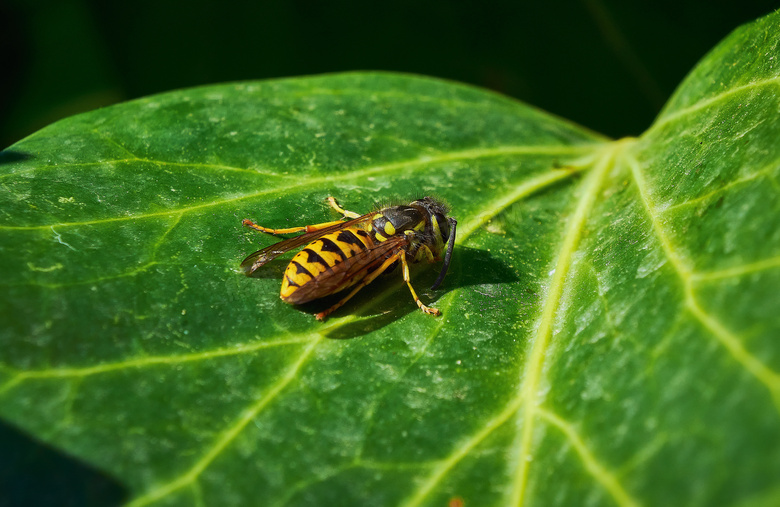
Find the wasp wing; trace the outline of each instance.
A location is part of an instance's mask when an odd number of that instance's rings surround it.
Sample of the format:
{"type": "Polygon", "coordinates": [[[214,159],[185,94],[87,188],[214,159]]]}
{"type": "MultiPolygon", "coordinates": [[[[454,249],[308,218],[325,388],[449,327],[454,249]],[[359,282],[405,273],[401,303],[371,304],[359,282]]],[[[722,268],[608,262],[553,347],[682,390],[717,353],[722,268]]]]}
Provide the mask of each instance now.
{"type": "Polygon", "coordinates": [[[291,250],[307,244],[315,240],[328,233],[369,221],[375,217],[379,212],[375,211],[351,220],[313,231],[291,238],[287,239],[255,252],[246,257],[240,265],[246,275],[250,275],[265,264],[278,256],[291,250]]]}
{"type": "Polygon", "coordinates": [[[300,304],[338,292],[365,278],[368,274],[377,269],[388,259],[397,253],[410,242],[405,236],[393,236],[369,249],[360,252],[339,262],[329,269],[324,271],[304,284],[289,296],[285,301],[295,304],[300,304]]]}

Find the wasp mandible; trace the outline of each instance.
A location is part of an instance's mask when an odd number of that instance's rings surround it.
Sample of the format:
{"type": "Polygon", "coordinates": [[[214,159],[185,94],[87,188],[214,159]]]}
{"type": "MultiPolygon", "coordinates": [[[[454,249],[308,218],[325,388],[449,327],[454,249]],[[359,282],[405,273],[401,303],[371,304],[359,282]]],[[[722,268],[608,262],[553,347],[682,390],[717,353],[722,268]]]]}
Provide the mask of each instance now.
{"type": "Polygon", "coordinates": [[[409,263],[415,263],[425,259],[432,263],[443,260],[443,266],[431,289],[436,289],[443,281],[450,263],[454,244],[457,221],[448,215],[448,206],[430,196],[413,201],[407,205],[390,206],[362,215],[342,209],[333,197],[329,197],[327,202],[348,221],[333,221],[312,225],[282,229],[272,229],[260,226],[247,219],[243,220],[243,225],[261,232],[273,234],[304,233],[252,253],[241,262],[241,267],[248,276],[279,255],[304,245],[303,249],[294,256],[284,273],[280,295],[283,301],[293,304],[301,304],[352,288],[343,298],[331,307],[315,315],[318,320],[323,320],[381,274],[392,270],[400,263],[403,277],[419,309],[428,314],[439,315],[440,311],[425,305],[419,298],[411,284],[409,273],[409,263]]]}

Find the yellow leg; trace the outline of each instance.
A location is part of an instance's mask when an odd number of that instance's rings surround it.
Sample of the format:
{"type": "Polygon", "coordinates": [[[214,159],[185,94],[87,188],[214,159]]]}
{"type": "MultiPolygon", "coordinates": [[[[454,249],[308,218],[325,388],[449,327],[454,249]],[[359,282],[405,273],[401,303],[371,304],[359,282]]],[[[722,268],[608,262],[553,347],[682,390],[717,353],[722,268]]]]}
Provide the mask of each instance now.
{"type": "Polygon", "coordinates": [[[322,312],[315,315],[315,319],[322,321],[330,314],[345,304],[350,299],[361,289],[370,283],[396,261],[403,252],[402,251],[384,261],[381,266],[370,274],[359,283],[355,288],[351,290],[349,294],[334,305],[322,312]]]}
{"type": "Polygon", "coordinates": [[[340,220],[317,224],[283,229],[271,229],[260,226],[245,218],[242,223],[246,226],[261,232],[273,234],[286,234],[299,232],[303,231],[307,232],[311,232],[342,223],[344,223],[340,220]]]}
{"type": "Polygon", "coordinates": [[[358,218],[362,215],[349,211],[345,210],[339,206],[334,197],[330,196],[328,198],[329,205],[333,208],[339,213],[343,214],[345,218],[349,218],[351,219],[358,218]]]}
{"type": "Polygon", "coordinates": [[[363,280],[345,297],[333,306],[322,312],[315,315],[316,319],[323,320],[330,314],[342,306],[360,290],[370,283],[396,261],[401,260],[403,279],[407,284],[412,295],[417,305],[424,313],[434,315],[440,315],[440,311],[435,308],[428,307],[420,300],[411,284],[408,263],[406,262],[405,251],[400,252],[384,261],[382,265],[363,280]]]}
{"type": "MultiPolygon", "coordinates": [[[[257,224],[248,219],[243,219],[242,224],[260,232],[278,235],[279,234],[287,234],[305,231],[306,233],[311,232],[342,223],[342,220],[332,221],[311,225],[288,228],[280,229],[273,229],[264,227],[257,224]]],[[[328,201],[331,207],[335,209],[339,213],[344,215],[344,218],[349,218],[351,219],[358,218],[362,215],[342,209],[333,197],[328,197],[328,201]]]]}
{"type": "Polygon", "coordinates": [[[432,252],[428,246],[422,245],[418,251],[418,260],[423,258],[419,256],[423,254],[429,263],[434,263],[440,260],[435,257],[432,252]]]}
{"type": "Polygon", "coordinates": [[[438,309],[429,307],[422,303],[412,286],[410,280],[409,269],[408,264],[406,260],[405,251],[401,251],[399,255],[402,267],[402,272],[404,281],[406,282],[413,297],[419,308],[425,313],[433,315],[440,315],[440,311],[438,309]]]}

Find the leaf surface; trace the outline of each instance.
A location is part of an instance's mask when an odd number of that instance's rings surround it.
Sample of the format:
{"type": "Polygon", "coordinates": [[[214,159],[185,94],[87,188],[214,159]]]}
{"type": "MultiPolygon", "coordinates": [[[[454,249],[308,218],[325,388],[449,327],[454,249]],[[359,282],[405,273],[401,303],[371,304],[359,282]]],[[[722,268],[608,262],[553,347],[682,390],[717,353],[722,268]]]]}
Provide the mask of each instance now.
{"type": "Polygon", "coordinates": [[[204,87],[163,94],[69,118],[40,131],[0,154],[0,278],[4,287],[0,358],[0,414],[9,423],[119,480],[131,505],[445,505],[460,498],[467,505],[729,505],[744,501],[769,505],[778,500],[780,365],[778,298],[780,268],[777,44],[780,36],[776,14],[739,29],[710,53],[685,81],[653,126],[639,139],[613,141],[521,104],[481,90],[422,77],[362,73],[204,87]],[[377,203],[408,201],[431,193],[447,200],[459,222],[457,246],[449,275],[438,291],[425,290],[439,270],[421,268],[412,279],[423,300],[444,312],[438,319],[419,312],[397,273],[371,285],[324,324],[277,298],[283,264],[269,265],[260,278],[247,278],[237,269],[242,257],[276,240],[241,228],[243,217],[277,228],[335,220],[324,201],[331,194],[346,208],[363,214],[377,203]]]}

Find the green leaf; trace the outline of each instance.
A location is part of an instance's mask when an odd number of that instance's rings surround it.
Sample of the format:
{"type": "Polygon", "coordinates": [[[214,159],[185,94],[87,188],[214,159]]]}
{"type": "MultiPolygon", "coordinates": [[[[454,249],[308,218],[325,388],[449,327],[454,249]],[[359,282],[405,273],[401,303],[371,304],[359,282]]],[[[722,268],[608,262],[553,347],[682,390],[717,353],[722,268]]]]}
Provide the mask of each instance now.
{"type": "Polygon", "coordinates": [[[780,15],[774,14],[733,32],[690,74],[652,127],[638,139],[612,141],[519,103],[481,90],[426,78],[389,74],[349,74],[188,89],[134,101],[60,121],[2,152],[0,159],[0,276],[3,286],[0,359],[0,415],[11,425],[119,482],[131,505],[446,505],[459,499],[467,505],[774,505],[780,497],[780,364],[778,295],[780,269],[780,133],[777,53],[780,15]],[[427,290],[438,269],[420,269],[412,279],[423,301],[443,310],[439,319],[420,313],[397,273],[368,287],[324,324],[278,299],[281,263],[250,279],[237,270],[242,257],[277,240],[241,228],[243,217],[274,228],[334,220],[324,201],[331,194],[347,209],[363,213],[379,203],[431,194],[447,199],[460,225],[451,273],[438,291],[427,290]]]}

